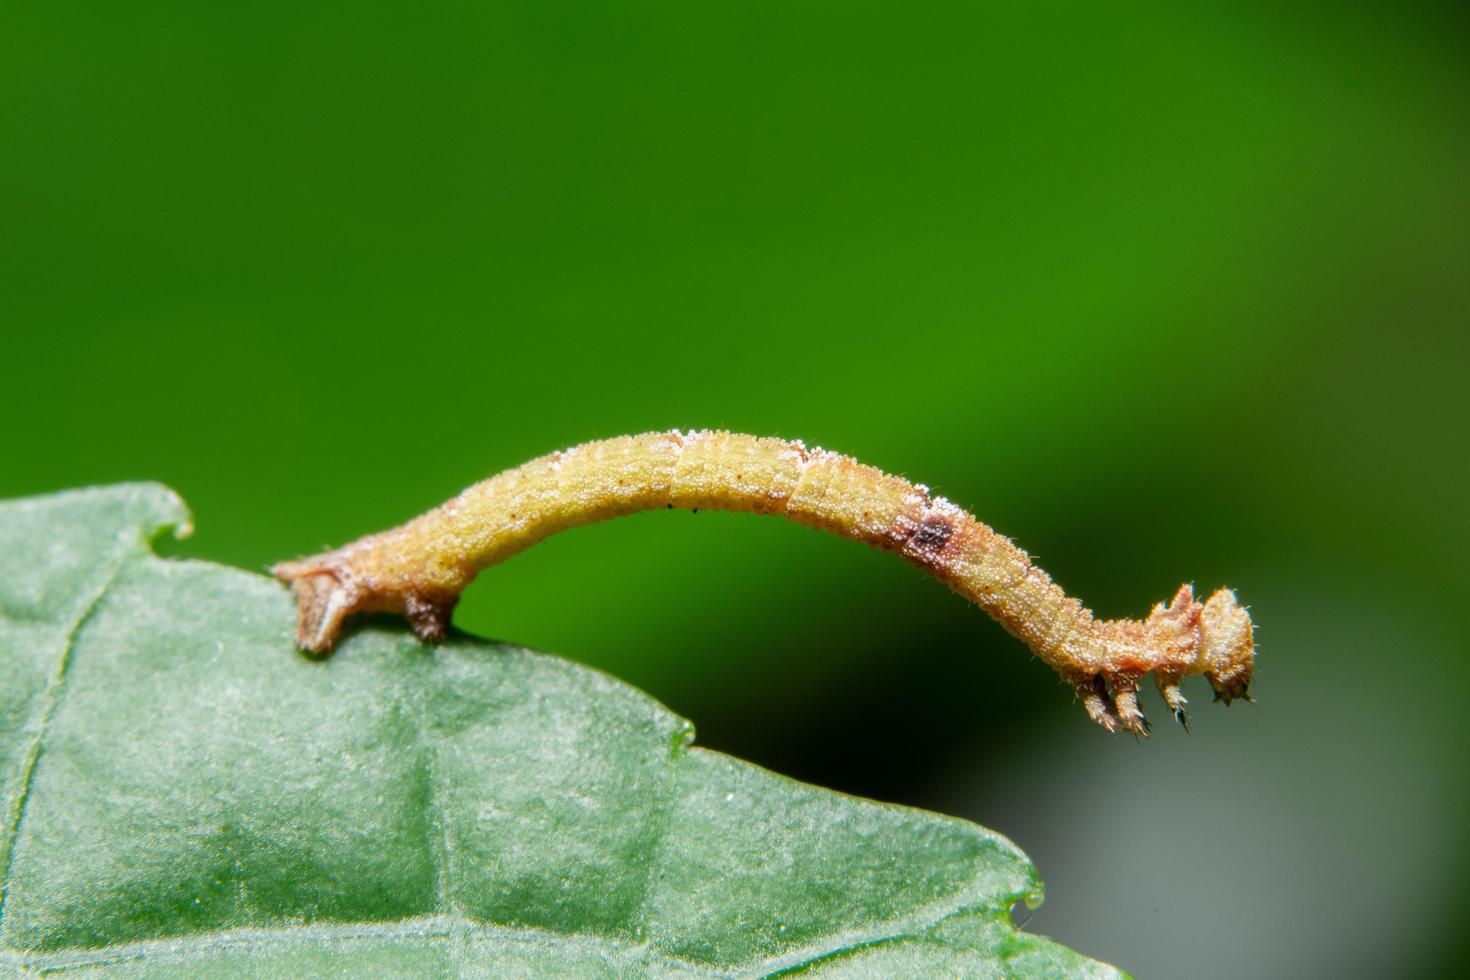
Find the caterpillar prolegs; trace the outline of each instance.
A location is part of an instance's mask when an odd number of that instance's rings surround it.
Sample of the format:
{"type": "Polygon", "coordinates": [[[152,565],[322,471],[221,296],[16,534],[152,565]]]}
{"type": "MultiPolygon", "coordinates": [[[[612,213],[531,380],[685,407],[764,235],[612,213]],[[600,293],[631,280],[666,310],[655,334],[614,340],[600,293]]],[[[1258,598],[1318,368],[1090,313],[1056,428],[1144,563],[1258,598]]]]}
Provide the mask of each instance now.
{"type": "Polygon", "coordinates": [[[719,431],[671,431],[596,441],[543,457],[483,481],[408,523],[320,555],[275,566],[272,572],[294,587],[299,603],[298,644],[321,654],[334,647],[345,618],[362,611],[402,613],[425,642],[442,639],[458,596],[479,572],[561,530],[655,508],[715,509],[777,515],[895,552],[985,610],[1074,687],[1091,719],[1108,730],[1146,734],[1148,724],[1138,705],[1139,683],[1151,671],[1176,719],[1187,725],[1181,678],[1203,673],[1221,701],[1248,697],[1254,657],[1252,621],[1231,590],[1222,589],[1200,604],[1187,584],[1140,620],[1099,621],[1077,600],[1069,597],[1009,539],[928,489],[841,455],[794,442],[719,431]]]}

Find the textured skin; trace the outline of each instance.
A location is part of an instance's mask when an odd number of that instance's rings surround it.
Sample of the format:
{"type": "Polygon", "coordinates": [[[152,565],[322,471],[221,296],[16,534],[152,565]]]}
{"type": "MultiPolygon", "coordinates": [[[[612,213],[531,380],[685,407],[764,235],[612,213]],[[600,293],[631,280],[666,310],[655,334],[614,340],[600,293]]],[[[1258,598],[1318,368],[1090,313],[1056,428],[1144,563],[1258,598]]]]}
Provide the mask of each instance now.
{"type": "Polygon", "coordinates": [[[280,564],[272,570],[298,592],[300,646],[320,654],[333,648],[345,618],[362,610],[402,613],[425,640],[442,638],[458,595],[479,572],[562,530],[644,510],[664,508],[709,509],[774,514],[895,552],[985,610],[1074,686],[1092,719],[1107,728],[1145,734],[1147,723],[1137,705],[1138,684],[1151,671],[1178,720],[1185,722],[1181,677],[1204,673],[1222,701],[1247,696],[1254,659],[1252,622],[1231,591],[1222,589],[1201,605],[1187,584],[1142,620],[1100,621],[1075,598],[1070,598],[1009,539],[928,489],[838,454],[792,442],[717,431],[672,431],[597,441],[545,456],[482,482],[409,523],[312,558],[280,564]]]}

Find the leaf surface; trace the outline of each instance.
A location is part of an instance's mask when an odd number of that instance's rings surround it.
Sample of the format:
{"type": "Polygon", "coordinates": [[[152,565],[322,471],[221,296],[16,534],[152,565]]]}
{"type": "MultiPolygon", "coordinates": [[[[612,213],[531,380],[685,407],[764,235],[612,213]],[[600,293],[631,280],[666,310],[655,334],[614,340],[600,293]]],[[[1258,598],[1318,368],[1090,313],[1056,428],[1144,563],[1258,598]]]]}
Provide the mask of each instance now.
{"type": "Polygon", "coordinates": [[[645,695],[596,671],[556,658],[463,636],[429,650],[394,623],[367,624],[321,661],[294,652],[292,598],[270,578],[208,563],[159,559],[148,545],[160,532],[187,524],[184,504],[167,488],[141,483],[0,503],[0,965],[19,973],[118,976],[314,975],[560,976],[677,975],[1116,975],[1114,970],[1011,926],[1010,904],[1041,889],[1032,864],[1006,839],[958,819],[841,796],[690,745],[693,728],[645,695]]]}

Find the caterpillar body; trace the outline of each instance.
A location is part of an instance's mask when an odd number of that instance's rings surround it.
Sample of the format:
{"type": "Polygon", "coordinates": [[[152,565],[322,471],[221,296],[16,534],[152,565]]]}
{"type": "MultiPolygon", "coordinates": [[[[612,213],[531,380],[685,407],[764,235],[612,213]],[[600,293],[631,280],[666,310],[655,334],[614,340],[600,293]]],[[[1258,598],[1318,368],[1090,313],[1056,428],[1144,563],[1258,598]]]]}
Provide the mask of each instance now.
{"type": "Polygon", "coordinates": [[[271,571],[293,587],[299,603],[298,644],[320,654],[334,647],[346,618],[361,611],[402,613],[425,642],[443,638],[458,595],[478,573],[558,531],[644,510],[665,508],[712,509],[777,515],[893,551],[982,608],[1073,686],[1091,719],[1111,731],[1148,732],[1138,701],[1139,682],[1151,672],[1176,719],[1187,725],[1181,678],[1203,673],[1221,701],[1247,697],[1254,663],[1253,622],[1230,590],[1222,589],[1200,604],[1188,583],[1140,620],[1098,620],[1079,601],[1068,596],[1009,539],[927,488],[844,456],[797,442],[718,431],[670,431],[595,441],[534,460],[468,488],[455,498],[399,527],[310,558],[279,564],[271,571]]]}

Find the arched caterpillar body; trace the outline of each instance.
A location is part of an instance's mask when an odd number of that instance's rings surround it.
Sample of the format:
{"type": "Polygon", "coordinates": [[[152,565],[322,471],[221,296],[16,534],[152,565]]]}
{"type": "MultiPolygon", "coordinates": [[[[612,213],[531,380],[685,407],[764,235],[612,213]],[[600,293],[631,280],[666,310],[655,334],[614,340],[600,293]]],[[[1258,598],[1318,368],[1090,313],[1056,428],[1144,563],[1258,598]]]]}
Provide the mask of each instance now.
{"type": "Polygon", "coordinates": [[[1170,709],[1187,724],[1180,681],[1186,675],[1205,674],[1220,701],[1247,696],[1254,660],[1252,620],[1230,590],[1218,590],[1202,605],[1187,584],[1142,620],[1099,621],[1077,600],[1069,597],[1012,541],[928,489],[841,455],[794,442],[718,431],[669,431],[596,441],[543,457],[483,481],[408,523],[320,555],[275,566],[272,572],[293,586],[299,601],[298,643],[319,654],[333,648],[345,617],[367,610],[404,614],[426,642],[442,638],[458,596],[478,572],[561,530],[654,508],[716,509],[778,515],[895,552],[984,609],[1074,687],[1092,720],[1108,729],[1145,733],[1147,723],[1138,705],[1138,683],[1152,671],[1170,709]]]}

